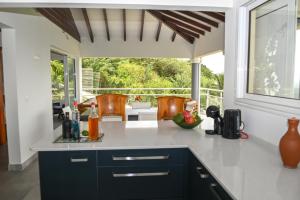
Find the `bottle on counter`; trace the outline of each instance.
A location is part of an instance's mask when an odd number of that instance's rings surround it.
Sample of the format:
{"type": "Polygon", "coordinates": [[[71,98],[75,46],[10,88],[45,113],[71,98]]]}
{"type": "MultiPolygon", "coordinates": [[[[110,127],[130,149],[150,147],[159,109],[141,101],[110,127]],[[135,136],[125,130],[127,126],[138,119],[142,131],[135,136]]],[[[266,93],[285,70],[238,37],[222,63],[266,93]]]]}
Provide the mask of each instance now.
{"type": "Polygon", "coordinates": [[[62,126],[63,134],[62,134],[64,139],[70,139],[72,137],[72,133],[71,131],[72,127],[72,123],[70,119],[69,112],[66,112],[65,114],[65,118],[64,118],[62,126]]]}
{"type": "Polygon", "coordinates": [[[90,114],[88,118],[88,136],[89,140],[97,140],[99,136],[99,117],[97,113],[96,106],[95,108],[95,103],[92,103],[91,105],[91,109],[90,114]]]}
{"type": "Polygon", "coordinates": [[[74,107],[72,114],[72,135],[73,139],[78,140],[80,139],[80,114],[78,110],[78,104],[75,98],[73,105],[74,107]]]}

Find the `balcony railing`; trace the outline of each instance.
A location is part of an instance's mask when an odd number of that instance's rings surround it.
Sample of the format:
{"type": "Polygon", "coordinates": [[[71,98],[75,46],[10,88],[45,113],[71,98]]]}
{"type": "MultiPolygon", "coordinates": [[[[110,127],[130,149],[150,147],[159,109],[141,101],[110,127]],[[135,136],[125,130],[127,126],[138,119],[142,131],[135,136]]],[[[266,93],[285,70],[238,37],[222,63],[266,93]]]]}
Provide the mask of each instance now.
{"type": "MultiPolygon", "coordinates": [[[[136,96],[141,96],[143,102],[151,102],[152,106],[157,106],[156,99],[159,96],[173,96],[171,95],[178,96],[187,97],[187,98],[191,97],[191,88],[83,88],[82,96],[83,100],[89,99],[101,94],[109,93],[113,93],[124,94],[128,95],[128,103],[130,104],[134,101],[136,96]]],[[[206,88],[200,88],[201,93],[200,96],[201,97],[200,106],[202,112],[210,105],[215,105],[219,106],[222,111],[223,109],[223,90],[214,89],[206,88]]]]}

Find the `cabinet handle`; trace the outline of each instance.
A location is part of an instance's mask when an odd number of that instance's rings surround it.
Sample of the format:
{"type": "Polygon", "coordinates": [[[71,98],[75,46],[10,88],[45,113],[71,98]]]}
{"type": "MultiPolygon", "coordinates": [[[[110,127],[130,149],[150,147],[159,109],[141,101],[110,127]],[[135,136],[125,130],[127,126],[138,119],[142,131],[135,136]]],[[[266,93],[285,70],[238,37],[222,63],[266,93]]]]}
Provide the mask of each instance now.
{"type": "Polygon", "coordinates": [[[142,160],[165,160],[169,159],[169,155],[165,155],[167,156],[126,156],[124,157],[112,156],[112,160],[117,161],[127,161],[142,160]]]}
{"type": "Polygon", "coordinates": [[[215,183],[211,183],[209,186],[209,188],[211,192],[216,199],[217,200],[222,200],[222,199],[218,193],[217,192],[215,188],[216,188],[217,184],[215,183]]]}
{"type": "Polygon", "coordinates": [[[203,170],[203,168],[199,166],[197,167],[196,168],[198,175],[199,173],[200,178],[205,179],[209,178],[210,175],[209,174],[201,173],[201,170],[203,170]]]}
{"type": "Polygon", "coordinates": [[[152,172],[150,173],[127,173],[121,174],[117,173],[113,173],[113,177],[117,178],[122,177],[144,177],[159,176],[168,176],[169,174],[169,172],[152,172]]]}
{"type": "Polygon", "coordinates": [[[88,158],[72,158],[69,160],[73,163],[79,163],[88,162],[88,158]]]}

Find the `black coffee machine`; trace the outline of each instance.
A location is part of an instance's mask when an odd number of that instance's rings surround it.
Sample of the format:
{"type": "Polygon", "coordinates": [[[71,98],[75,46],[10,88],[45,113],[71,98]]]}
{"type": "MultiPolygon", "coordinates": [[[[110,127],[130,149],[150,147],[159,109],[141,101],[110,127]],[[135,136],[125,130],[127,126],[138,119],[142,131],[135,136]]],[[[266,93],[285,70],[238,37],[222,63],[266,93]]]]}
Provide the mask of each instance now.
{"type": "Polygon", "coordinates": [[[223,132],[222,136],[225,138],[232,139],[236,139],[240,138],[240,128],[242,123],[241,120],[241,111],[238,109],[226,109],[224,112],[224,121],[223,132]]]}
{"type": "Polygon", "coordinates": [[[211,105],[213,106],[209,106],[206,110],[206,113],[207,117],[210,117],[214,119],[214,130],[207,130],[205,131],[207,135],[208,134],[212,135],[217,134],[222,135],[223,127],[223,118],[221,117],[219,107],[215,106],[211,105]]]}
{"type": "Polygon", "coordinates": [[[224,118],[221,117],[219,108],[216,106],[209,106],[206,111],[207,118],[208,117],[210,117],[214,119],[214,130],[205,130],[206,134],[217,134],[221,135],[225,138],[232,139],[236,139],[240,138],[241,115],[241,111],[238,109],[226,109],[224,112],[224,118]]]}

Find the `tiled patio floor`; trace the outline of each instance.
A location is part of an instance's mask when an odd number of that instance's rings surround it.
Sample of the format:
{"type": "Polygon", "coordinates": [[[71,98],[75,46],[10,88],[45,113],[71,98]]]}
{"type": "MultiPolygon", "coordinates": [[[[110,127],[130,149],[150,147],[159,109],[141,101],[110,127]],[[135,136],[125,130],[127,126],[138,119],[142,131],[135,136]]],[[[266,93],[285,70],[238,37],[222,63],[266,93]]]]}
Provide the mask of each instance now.
{"type": "Polygon", "coordinates": [[[39,178],[38,169],[38,164],[37,160],[35,161],[22,172],[11,172],[7,170],[8,162],[7,149],[7,145],[2,145],[0,148],[0,199],[7,200],[40,200],[39,178]]]}

